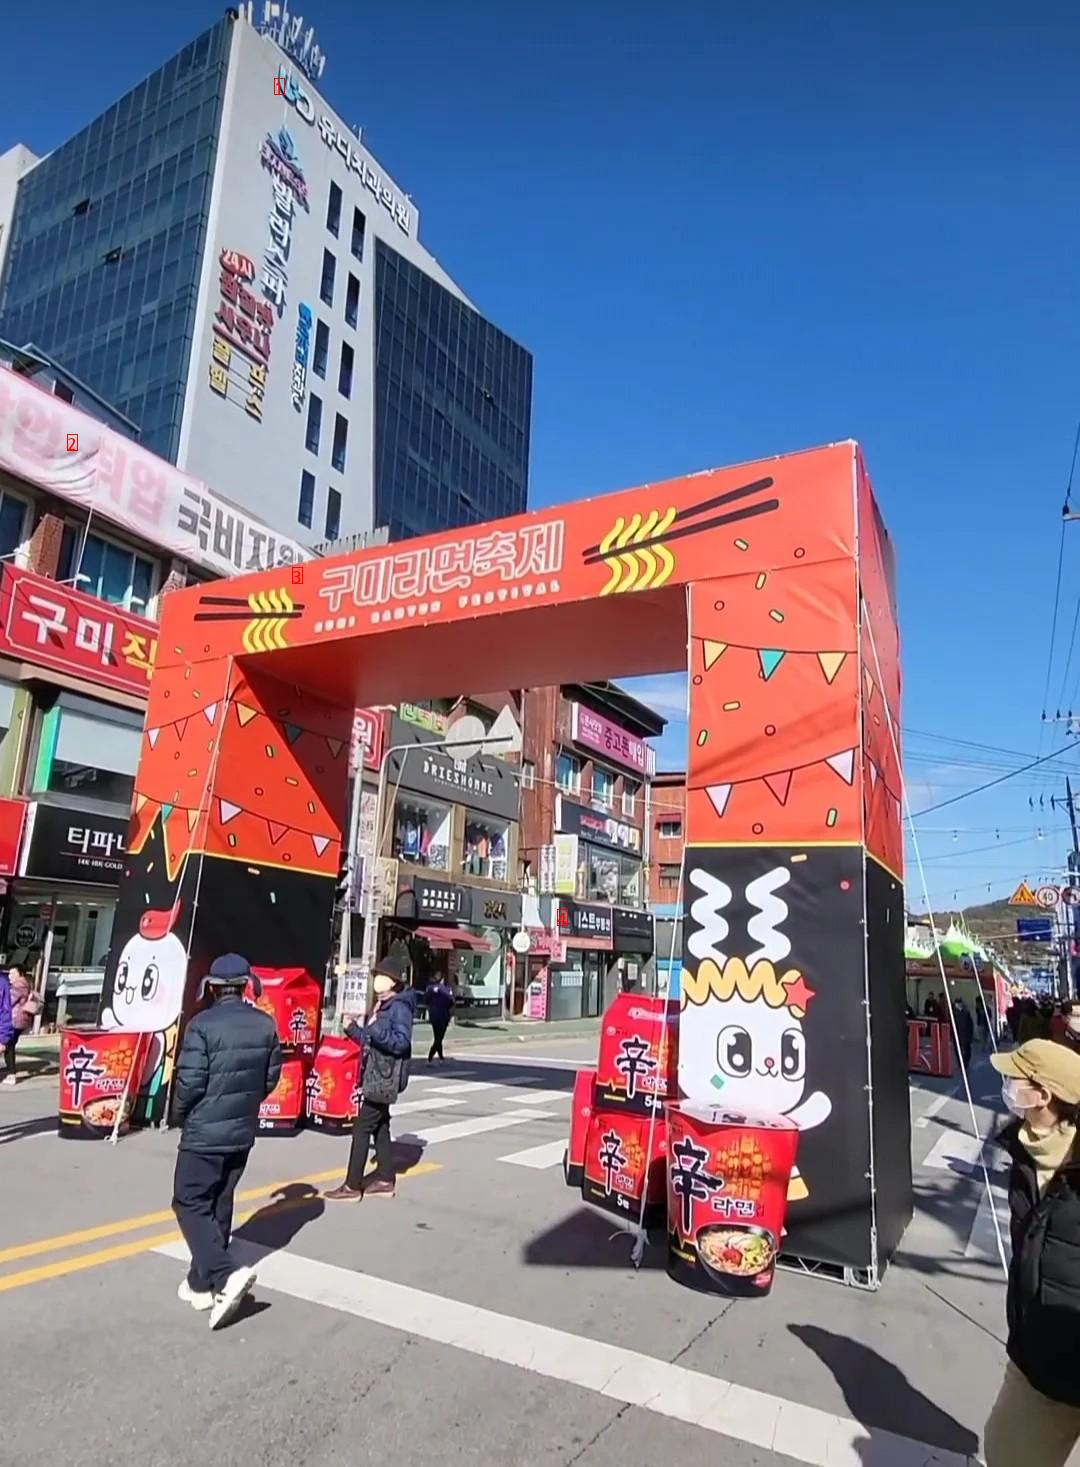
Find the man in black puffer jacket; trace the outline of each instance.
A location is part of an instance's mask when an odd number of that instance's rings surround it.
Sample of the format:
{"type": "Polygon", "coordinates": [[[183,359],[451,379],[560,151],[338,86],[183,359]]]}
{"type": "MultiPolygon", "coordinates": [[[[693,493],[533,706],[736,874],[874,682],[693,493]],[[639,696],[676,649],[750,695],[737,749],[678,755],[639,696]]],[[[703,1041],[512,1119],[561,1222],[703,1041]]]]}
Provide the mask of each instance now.
{"type": "Polygon", "coordinates": [[[174,1181],[173,1209],[192,1258],[190,1271],[178,1289],[178,1297],[198,1310],[210,1310],[210,1329],[217,1329],[233,1317],[255,1280],[255,1270],[237,1267],[229,1252],[234,1194],[255,1140],[260,1105],[279,1082],[282,1058],[274,1020],[242,998],[251,972],[247,961],[235,953],[215,959],[205,983],[212,1005],[195,1016],[186,1030],[177,1063],[173,1118],[182,1124],[174,1181]]]}

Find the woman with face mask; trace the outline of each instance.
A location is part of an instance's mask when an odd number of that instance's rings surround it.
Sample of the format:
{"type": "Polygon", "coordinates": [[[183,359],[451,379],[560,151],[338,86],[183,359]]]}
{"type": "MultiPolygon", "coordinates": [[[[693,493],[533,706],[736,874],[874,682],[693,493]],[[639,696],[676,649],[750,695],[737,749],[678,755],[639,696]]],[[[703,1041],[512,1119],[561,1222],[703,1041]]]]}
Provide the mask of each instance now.
{"type": "Polygon", "coordinates": [[[345,1034],[363,1047],[361,1078],[362,1103],[354,1125],[349,1162],[344,1184],[323,1194],[329,1200],[360,1200],[365,1196],[395,1197],[395,1189],[390,1130],[390,1107],[408,1084],[413,1025],[419,995],[406,984],[400,961],[389,956],[376,964],[371,975],[376,1005],[366,1025],[353,1021],[346,1025],[345,1034]],[[376,1170],[370,1181],[364,1183],[370,1142],[374,1143],[376,1170]]]}
{"type": "Polygon", "coordinates": [[[1080,1054],[1061,1044],[1039,1039],[990,1057],[1003,1079],[1003,1099],[1013,1118],[999,1139],[1011,1157],[1010,1194],[1012,1254],[1007,1293],[1008,1357],[1005,1378],[985,1431],[985,1467],[1063,1467],[1080,1438],[1080,1152],[1077,1123],[1080,1106],[1080,1054]]]}

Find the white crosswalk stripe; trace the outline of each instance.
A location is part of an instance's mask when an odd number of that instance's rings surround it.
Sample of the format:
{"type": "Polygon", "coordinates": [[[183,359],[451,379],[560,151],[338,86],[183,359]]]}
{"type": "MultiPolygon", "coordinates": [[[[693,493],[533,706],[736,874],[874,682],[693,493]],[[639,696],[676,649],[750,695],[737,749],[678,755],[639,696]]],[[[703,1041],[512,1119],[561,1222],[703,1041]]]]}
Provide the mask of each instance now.
{"type": "MultiPolygon", "coordinates": [[[[428,1147],[436,1144],[509,1128],[535,1121],[553,1119],[554,1113],[540,1110],[528,1111],[523,1109],[513,1114],[501,1114],[468,1118],[434,1127],[420,1127],[415,1132],[403,1133],[394,1132],[395,1141],[406,1141],[414,1139],[428,1147]]],[[[401,1109],[395,1108],[395,1114],[401,1109]]]]}
{"type": "Polygon", "coordinates": [[[398,1102],[393,1105],[393,1117],[419,1112],[426,1112],[458,1106],[463,1103],[460,1099],[438,1097],[431,1099],[425,1097],[398,1102]]]}
{"type": "Polygon", "coordinates": [[[560,1102],[568,1102],[571,1097],[569,1092],[562,1090],[533,1090],[523,1089],[518,1092],[507,1097],[512,1103],[518,1104],[543,1106],[560,1102]]]}
{"type": "Polygon", "coordinates": [[[566,1139],[560,1138],[553,1141],[500,1157],[499,1162],[538,1170],[547,1169],[562,1164],[566,1149],[566,1139]]]}

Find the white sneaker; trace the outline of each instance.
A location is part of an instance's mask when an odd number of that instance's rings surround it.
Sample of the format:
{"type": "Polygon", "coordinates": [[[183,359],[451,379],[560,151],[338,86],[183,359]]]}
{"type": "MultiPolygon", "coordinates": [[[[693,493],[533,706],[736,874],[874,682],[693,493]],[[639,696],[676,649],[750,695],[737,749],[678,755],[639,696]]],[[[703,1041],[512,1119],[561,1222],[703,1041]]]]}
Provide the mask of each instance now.
{"type": "Polygon", "coordinates": [[[252,1268],[241,1268],[236,1270],[228,1277],[222,1290],[214,1298],[209,1321],[211,1330],[215,1330],[227,1323],[234,1317],[256,1280],[256,1271],[252,1268]]]}
{"type": "Polygon", "coordinates": [[[13,1074],[7,1074],[1,1083],[5,1086],[15,1086],[18,1082],[17,1077],[13,1074]]]}
{"type": "Polygon", "coordinates": [[[214,1295],[211,1291],[197,1292],[192,1290],[187,1279],[183,1278],[178,1288],[177,1296],[180,1301],[189,1304],[197,1311],[201,1312],[211,1309],[214,1303],[214,1295]]]}

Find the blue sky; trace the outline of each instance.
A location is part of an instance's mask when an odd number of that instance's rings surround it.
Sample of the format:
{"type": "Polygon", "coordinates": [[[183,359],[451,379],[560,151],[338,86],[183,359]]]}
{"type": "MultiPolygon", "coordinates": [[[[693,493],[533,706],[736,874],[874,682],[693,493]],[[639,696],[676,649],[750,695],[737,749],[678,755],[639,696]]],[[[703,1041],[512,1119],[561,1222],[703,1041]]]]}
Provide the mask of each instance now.
{"type": "MultiPolygon", "coordinates": [[[[908,769],[913,808],[935,803],[1068,742],[1064,729],[1040,728],[1063,494],[1080,407],[1076,65],[1080,18],[1068,3],[833,1],[813,7],[772,0],[746,6],[602,0],[524,8],[490,0],[404,0],[391,7],[313,0],[305,7],[329,57],[322,89],[421,207],[423,239],[484,310],[536,354],[532,494],[538,505],[843,438],[860,438],[899,554],[908,769]]],[[[57,0],[44,12],[22,5],[5,18],[7,82],[0,148],[19,140],[46,151],[221,14],[222,4],[191,0],[171,11],[117,3],[95,9],[57,0]]],[[[1027,805],[1060,793],[1073,755],[922,820],[922,849],[934,904],[967,905],[1060,866],[1068,844],[1063,814],[1027,805]]],[[[1080,578],[1080,525],[1067,538],[1060,628],[1050,698],[1080,706],[1080,647],[1064,672],[1080,578]]],[[[650,681],[649,693],[670,713],[683,703],[678,683],[650,681]]],[[[663,749],[667,763],[680,762],[685,729],[676,721],[663,749]]],[[[909,871],[909,901],[923,906],[914,870],[909,871]]]]}

